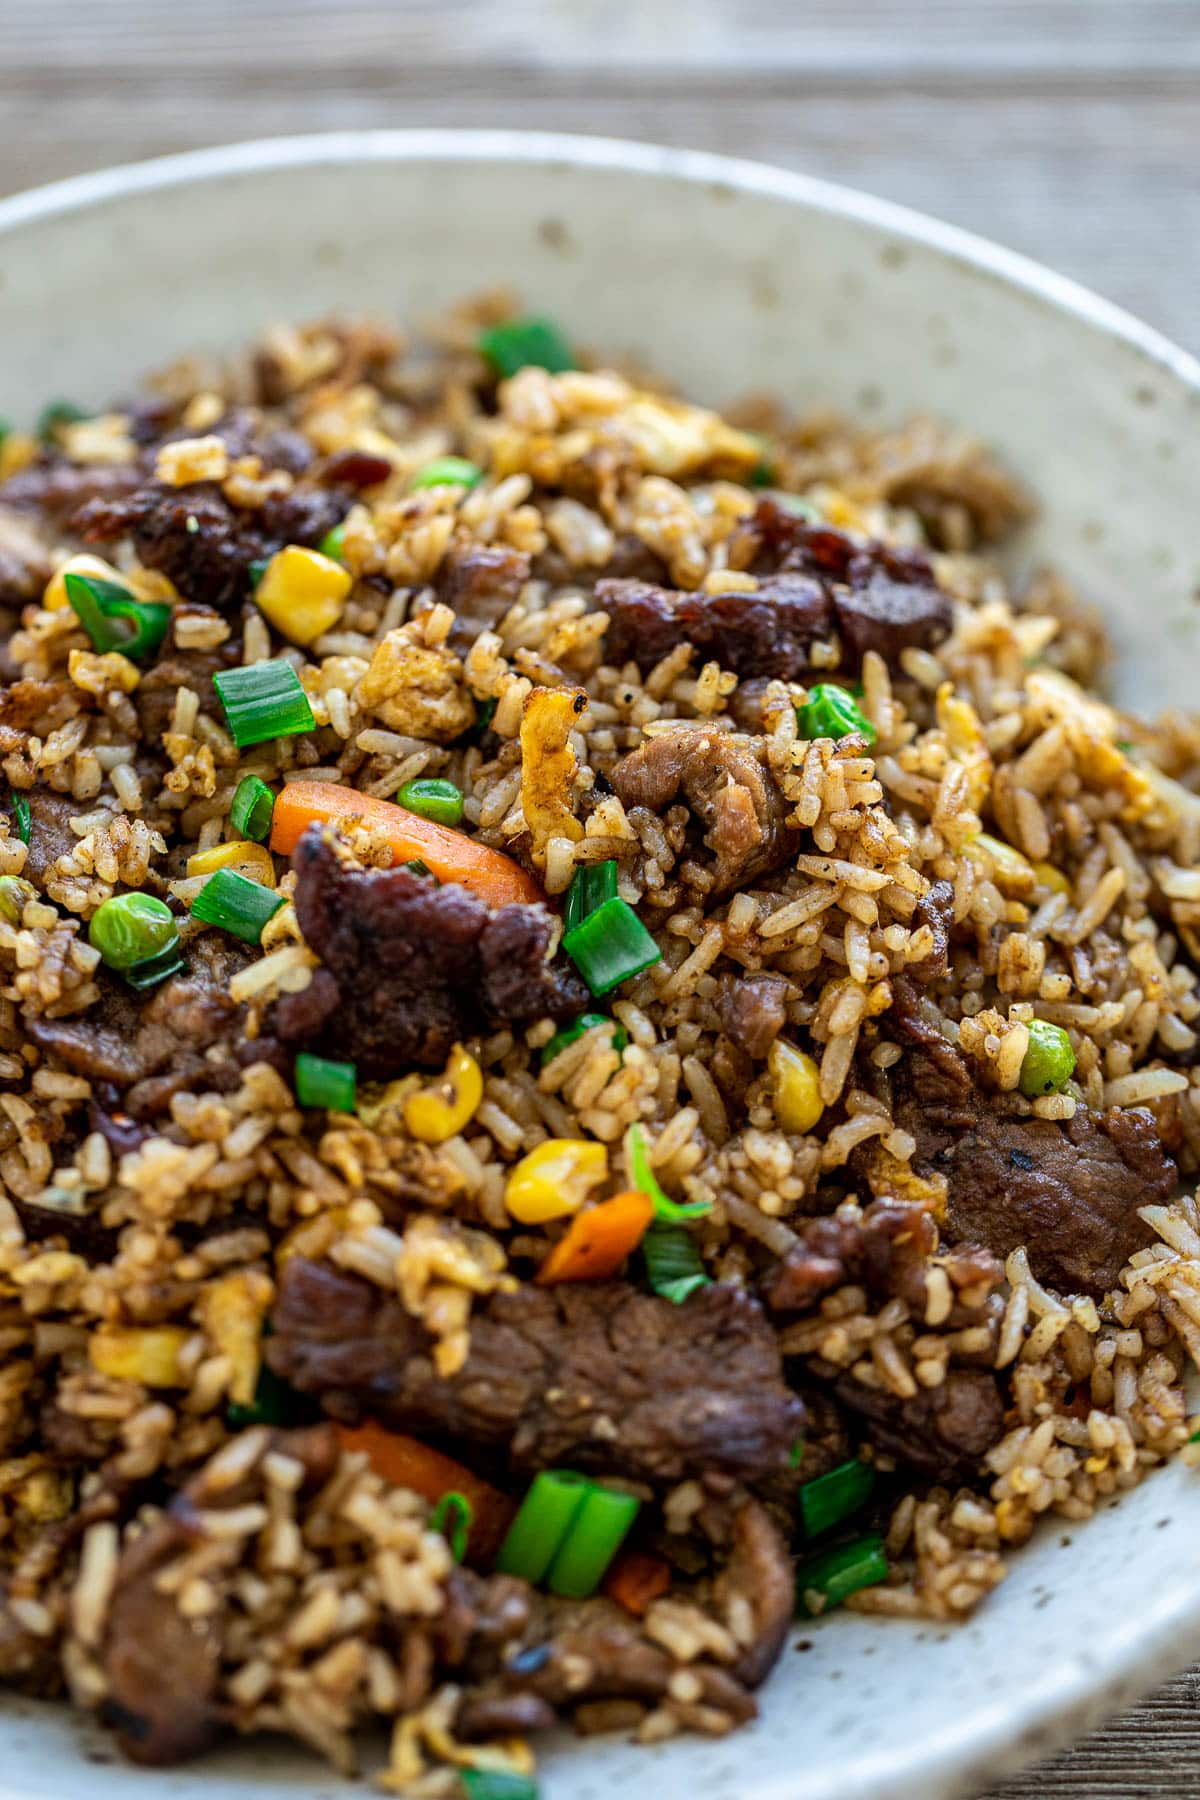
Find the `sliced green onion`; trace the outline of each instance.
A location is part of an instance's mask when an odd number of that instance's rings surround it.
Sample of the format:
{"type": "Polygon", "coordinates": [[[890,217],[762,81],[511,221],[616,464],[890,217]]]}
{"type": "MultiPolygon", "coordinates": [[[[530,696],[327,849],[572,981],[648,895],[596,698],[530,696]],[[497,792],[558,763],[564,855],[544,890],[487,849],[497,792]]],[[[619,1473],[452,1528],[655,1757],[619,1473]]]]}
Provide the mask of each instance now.
{"type": "MultiPolygon", "coordinates": [[[[305,1403],[296,1390],[270,1367],[265,1358],[261,1357],[253,1400],[248,1404],[233,1402],[226,1409],[227,1422],[237,1430],[255,1424],[284,1425],[304,1415],[305,1403]]],[[[273,1333],[270,1319],[264,1321],[262,1336],[264,1340],[273,1333]]]]}
{"type": "Polygon", "coordinates": [[[1028,1044],[1019,1073],[1019,1088],[1026,1097],[1031,1098],[1062,1091],[1075,1070],[1076,1060],[1068,1033],[1060,1026],[1035,1018],[1028,1022],[1028,1044]]]}
{"type": "Polygon", "coordinates": [[[768,487],[774,482],[777,473],[773,459],[773,447],[770,439],[764,434],[753,432],[747,434],[759,445],[760,453],[759,460],[748,477],[748,484],[752,487],[768,487]]]}
{"type": "Polygon", "coordinates": [[[5,440],[11,433],[12,429],[11,422],[6,418],[0,415],[0,447],[2,447],[5,440]]]}
{"type": "Polygon", "coordinates": [[[266,924],[285,903],[285,897],[225,866],[211,875],[192,903],[191,916],[205,923],[217,926],[252,944],[258,944],[266,924]]]}
{"type": "Polygon", "coordinates": [[[537,1475],[500,1548],[495,1565],[498,1572],[522,1577],[532,1584],[542,1579],[565,1540],[574,1520],[594,1486],[588,1479],[571,1471],[545,1471],[537,1475]]]}
{"type": "Polygon", "coordinates": [[[476,702],[477,711],[475,724],[472,730],[479,734],[490,728],[498,703],[497,696],[489,696],[484,699],[476,702]]]}
{"type": "Polygon", "coordinates": [[[597,1485],[586,1495],[544,1579],[549,1591],[564,1598],[581,1599],[594,1593],[633,1524],[642,1503],[634,1496],[597,1485]]]}
{"type": "Polygon", "coordinates": [[[556,323],[546,318],[530,316],[507,321],[483,331],[477,341],[477,348],[500,378],[509,378],[526,366],[540,367],[552,373],[567,372],[575,367],[573,352],[556,323]]]}
{"type": "Polygon", "coordinates": [[[463,815],[464,797],[462,790],[453,782],[439,778],[417,778],[404,784],[396,794],[396,802],[421,817],[452,827],[460,823],[463,815]]]}
{"type": "Polygon", "coordinates": [[[441,1496],[430,1515],[429,1529],[446,1537],[454,1561],[461,1564],[465,1556],[474,1515],[470,1501],[459,1491],[451,1490],[441,1496]]]}
{"type": "Polygon", "coordinates": [[[642,1238],[640,1247],[644,1260],[648,1284],[652,1292],[676,1305],[682,1304],[691,1294],[711,1284],[695,1241],[686,1229],[679,1225],[655,1224],[648,1229],[642,1238]]]}
{"type": "Polygon", "coordinates": [[[446,456],[434,460],[419,470],[411,479],[410,487],[413,491],[440,486],[460,486],[470,490],[482,480],[482,471],[474,464],[466,459],[455,456],[446,456]]]}
{"type": "Polygon", "coordinates": [[[144,991],[160,984],[186,967],[181,945],[177,939],[161,952],[138,963],[124,972],[126,983],[136,991],[144,991]]]}
{"type": "Polygon", "coordinates": [[[507,1771],[465,1767],[459,1770],[459,1779],[469,1800],[538,1800],[537,1783],[530,1777],[507,1771]]]}
{"type": "Polygon", "coordinates": [[[356,1104],[356,1067],[354,1063],[331,1060],[309,1053],[298,1053],[295,1060],[294,1086],[297,1099],[302,1107],[322,1108],[342,1112],[353,1112],[356,1104]]]}
{"type": "Polygon", "coordinates": [[[799,1509],[805,1534],[810,1540],[845,1520],[867,1503],[875,1486],[875,1470],[871,1465],[856,1459],[844,1463],[804,1484],[799,1491],[799,1509]]]}
{"type": "Polygon", "coordinates": [[[99,906],[89,921],[88,941],[109,968],[126,972],[176,946],[178,941],[177,921],[169,906],[155,895],[138,891],[114,895],[99,906]]]}
{"type": "Polygon", "coordinates": [[[806,703],[796,709],[800,736],[805,739],[830,738],[836,741],[852,733],[862,734],[870,744],[878,737],[875,728],[864,715],[847,688],[827,683],[817,685],[810,689],[806,703]]]}
{"type": "Polygon", "coordinates": [[[793,1443],[788,1456],[788,1468],[793,1469],[799,1468],[802,1462],[806,1445],[805,1437],[801,1436],[793,1443]]]}
{"type": "Polygon", "coordinates": [[[318,546],[319,553],[333,560],[340,562],[344,561],[344,550],[345,520],[325,534],[318,546]]]}
{"type": "Polygon", "coordinates": [[[67,572],[64,581],[68,601],[98,653],[118,652],[135,661],[156,651],[162,643],[171,621],[171,606],[165,602],[140,602],[128,589],[117,583],[67,572]]]}
{"type": "Polygon", "coordinates": [[[801,1562],[796,1569],[797,1610],[802,1616],[815,1617],[838,1605],[858,1590],[878,1583],[887,1578],[889,1567],[879,1535],[869,1535],[801,1562]]]}
{"type": "Polygon", "coordinates": [[[35,428],[36,434],[44,443],[54,437],[59,427],[88,420],[92,415],[70,402],[59,400],[48,403],[39,414],[35,428]]]}
{"type": "Polygon", "coordinates": [[[284,736],[309,731],[316,727],[310,703],[292,664],[281,658],[215,673],[213,681],[225,712],[230,733],[239,748],[284,736]]]}
{"type": "Polygon", "coordinates": [[[31,837],[32,819],[29,803],[23,794],[10,788],[9,797],[18,837],[22,843],[28,846],[31,837]]]}
{"type": "Polygon", "coordinates": [[[253,559],[248,565],[247,572],[251,589],[256,590],[260,584],[271,562],[271,558],[253,559]]]}
{"type": "Polygon", "coordinates": [[[593,995],[600,998],[621,983],[661,960],[661,952],[652,936],[629,905],[618,896],[605,902],[564,935],[563,948],[579,970],[593,995]]]}
{"type": "Polygon", "coordinates": [[[656,1223],[675,1223],[705,1216],[711,1209],[711,1202],[701,1201],[683,1204],[671,1200],[662,1189],[652,1169],[642,1127],[636,1123],[629,1126],[625,1135],[625,1146],[628,1165],[633,1186],[650,1198],[654,1205],[656,1223]]]}
{"type": "Polygon", "coordinates": [[[571,1044],[577,1041],[588,1031],[598,1026],[613,1026],[611,1043],[614,1049],[621,1053],[627,1046],[629,1041],[627,1031],[605,1015],[594,1013],[585,1013],[554,1035],[540,1050],[540,1066],[545,1067],[571,1044]]]}
{"type": "Polygon", "coordinates": [[[430,868],[422,859],[414,858],[406,861],[400,866],[418,877],[432,879],[436,885],[440,885],[430,868]]]}
{"type": "Polygon", "coordinates": [[[614,858],[597,863],[580,865],[573,875],[564,907],[564,932],[570,932],[594,911],[617,895],[618,865],[614,858]]]}
{"type": "Polygon", "coordinates": [[[270,834],[275,798],[271,788],[256,775],[247,775],[240,780],[231,804],[230,819],[235,830],[244,838],[264,843],[270,834]]]}

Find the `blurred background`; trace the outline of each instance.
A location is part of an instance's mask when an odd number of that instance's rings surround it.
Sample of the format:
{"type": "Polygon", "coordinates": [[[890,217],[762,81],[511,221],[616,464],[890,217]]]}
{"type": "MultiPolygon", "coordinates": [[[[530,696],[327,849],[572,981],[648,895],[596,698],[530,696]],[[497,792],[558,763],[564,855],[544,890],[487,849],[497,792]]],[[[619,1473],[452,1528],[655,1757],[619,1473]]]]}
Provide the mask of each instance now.
{"type": "MultiPolygon", "coordinates": [[[[312,0],[0,0],[0,195],[91,168],[239,138],[367,126],[508,126],[634,137],[758,158],[859,186],[1001,240],[1092,286],[1197,352],[1200,344],[1200,0],[764,0],[312,0]]],[[[997,1791],[989,1800],[1126,1800],[1200,1795],[1200,1673],[1196,1671],[1048,1767],[997,1791]]]]}
{"type": "Polygon", "coordinates": [[[638,137],[761,158],[861,186],[994,236],[1092,285],[1195,350],[1200,348],[1200,0],[784,0],[356,0],[0,0],[0,193],[127,159],[252,136],[378,125],[520,126],[638,137]]]}

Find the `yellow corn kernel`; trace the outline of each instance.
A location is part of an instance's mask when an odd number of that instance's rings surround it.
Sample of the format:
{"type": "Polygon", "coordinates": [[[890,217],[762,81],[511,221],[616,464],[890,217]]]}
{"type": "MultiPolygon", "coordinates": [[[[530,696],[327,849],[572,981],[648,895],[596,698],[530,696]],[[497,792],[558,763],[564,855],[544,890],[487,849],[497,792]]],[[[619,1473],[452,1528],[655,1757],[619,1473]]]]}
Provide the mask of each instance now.
{"type": "Polygon", "coordinates": [[[69,603],[64,578],[68,573],[112,582],[127,588],[128,583],[120,571],[98,556],[88,553],[82,553],[70,557],[55,571],[43,592],[42,606],[50,610],[59,610],[67,607],[69,603]]]}
{"type": "Polygon", "coordinates": [[[591,1189],[604,1181],[608,1172],[607,1150],[602,1143],[572,1139],[549,1139],[527,1154],[510,1172],[505,1190],[505,1204],[510,1214],[523,1224],[538,1224],[569,1215],[579,1210],[591,1189]]]}
{"type": "Polygon", "coordinates": [[[816,1126],[825,1108],[820,1095],[819,1068],[813,1057],[777,1037],[768,1054],[768,1066],[772,1080],[776,1119],[784,1131],[806,1134],[816,1126]]]}
{"type": "Polygon", "coordinates": [[[1033,865],[1034,873],[1040,885],[1050,888],[1052,891],[1069,895],[1072,891],[1070,881],[1063,872],[1048,862],[1038,862],[1033,865]]]}
{"type": "Polygon", "coordinates": [[[220,844],[210,849],[194,853],[187,861],[187,877],[208,876],[223,868],[229,868],[264,886],[273,888],[275,884],[275,871],[272,858],[265,846],[251,841],[240,840],[220,844]]]}
{"type": "Polygon", "coordinates": [[[311,644],[339,621],[354,578],[343,565],[314,550],[290,544],[272,557],[254,594],[255,602],[270,622],[290,641],[303,647],[311,644]]]}
{"type": "Polygon", "coordinates": [[[92,1365],[100,1374],[115,1379],[134,1381],[149,1387],[180,1387],[188,1384],[179,1367],[180,1352],[191,1334],[185,1328],[165,1325],[145,1328],[101,1326],[89,1340],[89,1355],[92,1365]]]}
{"type": "Polygon", "coordinates": [[[1005,897],[1018,898],[1032,891],[1035,878],[1032,866],[1026,857],[1012,846],[986,832],[979,832],[963,846],[963,854],[985,869],[1005,897]]]}
{"type": "Polygon", "coordinates": [[[460,1132],[475,1114],[483,1096],[483,1078],[479,1063],[460,1045],[456,1045],[450,1053],[444,1073],[436,1082],[408,1096],[404,1105],[404,1121],[411,1135],[424,1143],[442,1143],[460,1132]]]}
{"type": "Polygon", "coordinates": [[[263,1319],[274,1297],[274,1286],[261,1270],[245,1269],[226,1274],[203,1292],[200,1309],[205,1331],[219,1353],[227,1359],[230,1369],[228,1391],[231,1401],[248,1406],[254,1399],[261,1359],[261,1343],[263,1319]]]}
{"type": "Polygon", "coordinates": [[[19,473],[35,461],[40,449],[39,439],[28,433],[11,431],[0,437],[0,481],[4,481],[19,473]]]}

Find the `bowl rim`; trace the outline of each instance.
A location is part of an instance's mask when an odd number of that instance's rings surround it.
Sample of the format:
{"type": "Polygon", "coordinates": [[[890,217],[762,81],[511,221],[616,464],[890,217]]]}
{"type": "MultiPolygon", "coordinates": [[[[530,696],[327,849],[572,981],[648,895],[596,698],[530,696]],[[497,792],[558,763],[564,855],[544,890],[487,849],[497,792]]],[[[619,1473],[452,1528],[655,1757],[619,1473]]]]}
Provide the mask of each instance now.
{"type": "Polygon", "coordinates": [[[985,237],[912,208],[836,182],[752,160],[635,140],[559,132],[497,128],[432,127],[428,128],[378,128],[267,137],[176,153],[72,176],[0,199],[0,233],[161,189],[278,170],[362,162],[500,162],[533,163],[670,178],[693,185],[713,184],[738,192],[775,198],[835,217],[846,218],[907,239],[1028,294],[1115,338],[1195,391],[1200,389],[1200,359],[1120,306],[1036,260],[985,237]]]}
{"type": "MultiPolygon", "coordinates": [[[[928,214],[839,183],[751,160],[633,140],[555,132],[441,127],[351,130],[258,138],[118,165],[66,178],[0,199],[0,238],[40,224],[162,190],[273,172],[364,163],[512,163],[657,178],[775,200],[894,235],[1069,316],[1095,333],[1114,340],[1200,398],[1200,359],[1128,311],[1028,256],[928,214]]],[[[963,1793],[1054,1751],[1119,1705],[1129,1703],[1200,1653],[1200,1581],[1174,1584],[1137,1617],[1117,1622],[1101,1649],[1045,1672],[1020,1714],[1016,1736],[1007,1703],[978,1709],[959,1725],[949,1722],[935,1747],[911,1743],[862,1758],[848,1800],[887,1791],[900,1795],[963,1793]]],[[[753,1790],[760,1800],[795,1800],[791,1778],[775,1774],[753,1790]]],[[[23,1789],[0,1777],[0,1800],[20,1800],[23,1789]]]]}

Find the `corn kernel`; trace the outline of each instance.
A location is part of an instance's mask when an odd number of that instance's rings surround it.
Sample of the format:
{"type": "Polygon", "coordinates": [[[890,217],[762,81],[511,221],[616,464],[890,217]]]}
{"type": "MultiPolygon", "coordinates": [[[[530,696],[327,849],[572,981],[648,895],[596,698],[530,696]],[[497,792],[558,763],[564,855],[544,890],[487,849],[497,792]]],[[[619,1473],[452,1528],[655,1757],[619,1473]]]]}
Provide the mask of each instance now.
{"type": "Polygon", "coordinates": [[[338,623],[354,578],[344,566],[314,550],[289,544],[271,559],[255,592],[256,603],[268,620],[291,642],[305,647],[338,623]]]}
{"type": "Polygon", "coordinates": [[[229,1272],[203,1291],[200,1310],[205,1331],[217,1350],[228,1360],[231,1371],[228,1390],[231,1400],[240,1405],[249,1405],[253,1402],[260,1367],[263,1318],[274,1296],[274,1288],[269,1278],[261,1270],[246,1269],[229,1272]]]}
{"type": "Polygon", "coordinates": [[[505,1193],[505,1204],[510,1214],[523,1224],[538,1224],[573,1214],[579,1210],[591,1189],[604,1181],[608,1172],[607,1150],[602,1143],[569,1139],[549,1139],[527,1154],[510,1172],[505,1193]]]}
{"type": "Polygon", "coordinates": [[[190,1334],[185,1328],[172,1326],[133,1328],[103,1326],[93,1333],[89,1343],[89,1355],[92,1365],[100,1374],[115,1379],[133,1381],[149,1387],[178,1387],[187,1385],[179,1367],[180,1353],[190,1334]]]}
{"type": "Polygon", "coordinates": [[[188,860],[186,867],[188,877],[207,876],[222,868],[229,868],[266,887],[275,887],[275,872],[273,860],[265,846],[254,842],[241,840],[219,844],[210,849],[194,853],[188,860]]]}
{"type": "Polygon", "coordinates": [[[24,470],[36,460],[40,447],[38,439],[30,433],[10,431],[0,439],[0,481],[4,481],[24,470]]]}
{"type": "Polygon", "coordinates": [[[409,1095],[404,1105],[404,1122],[413,1137],[430,1144],[442,1143],[460,1132],[475,1114],[483,1096],[483,1078],[479,1063],[460,1045],[456,1045],[450,1054],[444,1073],[435,1083],[409,1095]]]}
{"type": "Polygon", "coordinates": [[[68,558],[54,573],[44,589],[42,600],[43,607],[50,610],[60,610],[67,607],[69,603],[64,578],[68,573],[112,582],[123,586],[127,585],[125,579],[117,569],[98,556],[88,553],[81,553],[68,558]]]}
{"type": "Polygon", "coordinates": [[[1071,885],[1066,875],[1052,864],[1045,862],[1038,862],[1033,865],[1034,872],[1040,885],[1047,887],[1055,892],[1071,895],[1071,885]]]}
{"type": "Polygon", "coordinates": [[[786,1132],[807,1133],[816,1126],[825,1108],[820,1095],[819,1068],[813,1057],[777,1037],[768,1054],[768,1067],[772,1078],[776,1119],[786,1132]]]}

